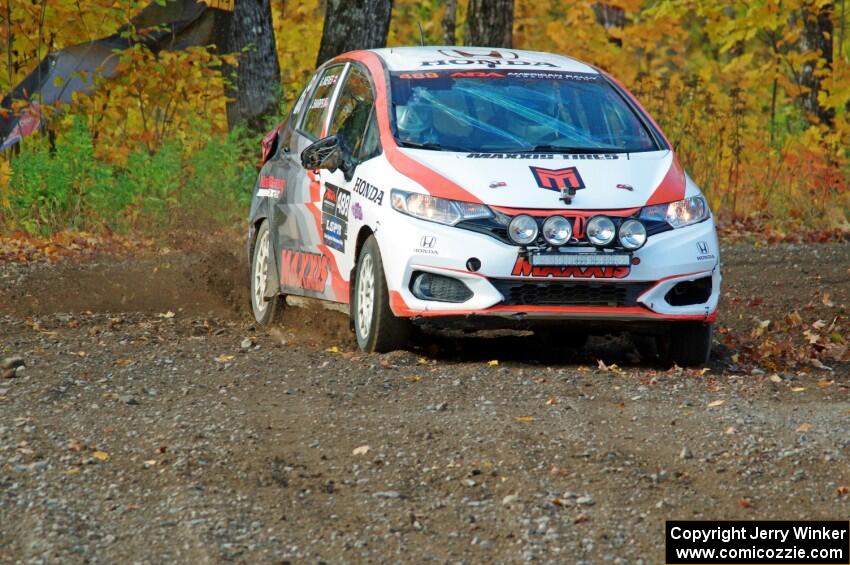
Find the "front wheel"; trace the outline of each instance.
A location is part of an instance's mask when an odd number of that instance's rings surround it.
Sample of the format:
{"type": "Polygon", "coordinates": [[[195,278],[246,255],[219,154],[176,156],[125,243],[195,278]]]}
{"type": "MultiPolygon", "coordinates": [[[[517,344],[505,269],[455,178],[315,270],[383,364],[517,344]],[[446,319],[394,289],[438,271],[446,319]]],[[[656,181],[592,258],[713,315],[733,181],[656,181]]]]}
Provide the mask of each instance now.
{"type": "Polygon", "coordinates": [[[262,325],[270,325],[273,321],[278,308],[279,296],[274,296],[269,299],[266,295],[272,258],[270,234],[268,220],[264,220],[258,230],[252,254],[250,288],[252,312],[255,320],[262,325]]]}
{"type": "Polygon", "coordinates": [[[381,353],[403,348],[408,345],[410,334],[410,322],[406,319],[396,317],[392,312],[389,303],[389,293],[377,241],[374,236],[370,236],[364,244],[357,262],[355,285],[351,314],[358,345],[363,352],[377,352],[381,353]]]}
{"type": "Polygon", "coordinates": [[[713,328],[712,324],[697,322],[679,322],[672,325],[668,335],[660,337],[658,343],[658,348],[662,362],[668,365],[675,364],[682,367],[692,367],[705,365],[709,359],[712,342],[713,328]]]}

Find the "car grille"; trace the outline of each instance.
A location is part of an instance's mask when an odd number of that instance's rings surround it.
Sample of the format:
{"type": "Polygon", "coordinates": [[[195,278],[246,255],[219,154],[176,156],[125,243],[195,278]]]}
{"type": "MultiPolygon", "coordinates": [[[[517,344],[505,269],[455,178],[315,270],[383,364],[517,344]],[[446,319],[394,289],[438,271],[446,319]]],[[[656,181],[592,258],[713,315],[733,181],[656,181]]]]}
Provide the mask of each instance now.
{"type": "Polygon", "coordinates": [[[652,283],[589,283],[531,282],[507,280],[492,280],[490,281],[505,298],[503,305],[540,305],[563,306],[636,306],[638,297],[652,285],[652,283]]]}

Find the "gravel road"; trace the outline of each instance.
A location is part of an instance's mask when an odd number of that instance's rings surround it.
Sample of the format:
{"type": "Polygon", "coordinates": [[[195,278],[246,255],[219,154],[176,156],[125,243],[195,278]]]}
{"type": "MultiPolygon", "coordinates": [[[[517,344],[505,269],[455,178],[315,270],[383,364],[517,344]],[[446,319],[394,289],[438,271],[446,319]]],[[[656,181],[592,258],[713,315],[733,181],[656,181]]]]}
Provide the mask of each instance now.
{"type": "MultiPolygon", "coordinates": [[[[287,307],[283,324],[266,331],[246,320],[238,249],[209,251],[202,247],[133,257],[101,256],[81,262],[0,264],[0,360],[21,356],[0,374],[0,562],[246,562],[507,562],[662,563],[665,519],[846,519],[850,511],[850,376],[847,363],[816,369],[741,371],[735,363],[737,352],[718,341],[709,371],[665,371],[647,364],[624,337],[593,338],[585,351],[546,352],[532,337],[493,335],[482,337],[429,336],[417,350],[380,355],[356,354],[344,316],[334,312],[287,307]]],[[[738,243],[725,249],[725,296],[720,324],[743,336],[757,320],[781,317],[796,309],[806,319],[846,317],[850,308],[850,246],[845,244],[753,246],[738,243]]]]}

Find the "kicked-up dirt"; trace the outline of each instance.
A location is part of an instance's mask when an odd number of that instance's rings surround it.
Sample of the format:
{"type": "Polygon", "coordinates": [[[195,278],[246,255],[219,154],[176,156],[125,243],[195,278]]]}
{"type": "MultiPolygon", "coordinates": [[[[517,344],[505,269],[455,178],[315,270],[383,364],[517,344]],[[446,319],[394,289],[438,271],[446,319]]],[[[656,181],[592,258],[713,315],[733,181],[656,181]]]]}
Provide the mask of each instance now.
{"type": "Polygon", "coordinates": [[[281,324],[269,330],[256,328],[247,317],[246,274],[239,243],[214,242],[135,256],[102,255],[82,262],[0,264],[0,360],[20,356],[26,367],[0,371],[0,562],[447,562],[663,562],[665,519],[845,519],[850,509],[850,376],[846,362],[746,370],[733,343],[749,338],[761,320],[780,320],[795,312],[808,323],[820,320],[842,340],[850,303],[850,247],[846,244],[753,246],[740,243],[724,248],[724,298],[713,360],[706,371],[663,370],[643,361],[626,337],[594,337],[583,351],[551,351],[530,336],[494,333],[485,336],[427,335],[410,351],[371,356],[356,352],[345,315],[316,308],[286,307],[281,324]]]}

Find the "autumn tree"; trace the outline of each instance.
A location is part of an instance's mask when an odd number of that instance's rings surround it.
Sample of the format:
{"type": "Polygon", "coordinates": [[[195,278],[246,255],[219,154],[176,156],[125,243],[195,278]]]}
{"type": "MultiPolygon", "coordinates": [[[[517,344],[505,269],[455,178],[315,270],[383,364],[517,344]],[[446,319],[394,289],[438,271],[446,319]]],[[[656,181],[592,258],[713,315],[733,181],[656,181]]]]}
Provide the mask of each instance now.
{"type": "Polygon", "coordinates": [[[809,117],[821,123],[831,126],[835,117],[835,109],[822,106],[819,100],[819,96],[823,89],[823,78],[831,72],[833,64],[833,3],[818,4],[813,0],[805,1],[799,16],[802,20],[802,31],[799,42],[799,51],[807,56],[799,73],[799,83],[803,90],[799,97],[800,104],[809,117]]]}
{"type": "Polygon", "coordinates": [[[455,45],[457,41],[456,38],[457,1],[458,0],[445,0],[445,10],[441,21],[443,36],[443,43],[446,45],[455,45]]]}
{"type": "Polygon", "coordinates": [[[215,23],[215,44],[220,53],[238,53],[238,64],[235,69],[226,67],[223,73],[231,78],[227,92],[228,98],[233,99],[227,103],[228,126],[232,127],[244,122],[252,129],[262,129],[264,117],[275,113],[277,109],[280,80],[280,70],[275,43],[270,4],[270,0],[236,0],[233,12],[217,11],[215,23]]]}
{"type": "Polygon", "coordinates": [[[353,50],[385,47],[387,38],[392,10],[393,0],[327,0],[322,38],[317,59],[317,66],[342,53],[353,50]]]}
{"type": "Polygon", "coordinates": [[[512,47],[514,4],[514,0],[469,0],[465,45],[492,47],[512,47]]]}

